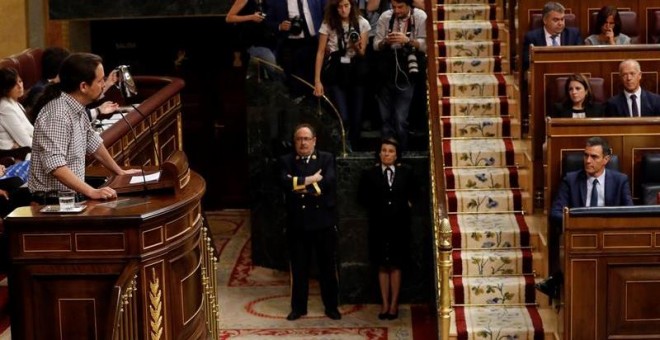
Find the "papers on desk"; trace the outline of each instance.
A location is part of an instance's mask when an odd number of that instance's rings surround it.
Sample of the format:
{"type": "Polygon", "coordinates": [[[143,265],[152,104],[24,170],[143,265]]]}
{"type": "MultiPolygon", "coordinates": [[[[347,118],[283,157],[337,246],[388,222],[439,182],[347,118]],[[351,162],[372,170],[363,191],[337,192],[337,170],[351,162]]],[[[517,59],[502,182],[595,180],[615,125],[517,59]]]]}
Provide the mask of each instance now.
{"type": "Polygon", "coordinates": [[[161,171],[159,171],[154,173],[146,175],[136,175],[132,176],[129,182],[129,184],[147,183],[149,182],[158,181],[160,178],[161,171]]]}

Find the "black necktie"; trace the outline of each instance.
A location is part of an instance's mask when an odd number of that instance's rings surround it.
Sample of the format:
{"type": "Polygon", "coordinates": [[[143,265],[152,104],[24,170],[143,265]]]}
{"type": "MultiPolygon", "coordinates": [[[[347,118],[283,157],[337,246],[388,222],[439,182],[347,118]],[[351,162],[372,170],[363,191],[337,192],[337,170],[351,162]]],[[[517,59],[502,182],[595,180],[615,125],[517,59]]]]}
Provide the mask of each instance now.
{"type": "Polygon", "coordinates": [[[598,189],[597,191],[598,180],[596,179],[594,179],[592,186],[591,198],[590,203],[590,207],[597,207],[598,205],[598,189]]]}
{"type": "Polygon", "coordinates": [[[636,99],[637,99],[637,96],[635,94],[631,94],[633,95],[630,95],[632,112],[632,117],[638,117],[640,116],[638,107],[636,99]]]}
{"type": "Polygon", "coordinates": [[[389,166],[385,168],[385,173],[388,183],[389,186],[392,186],[393,180],[393,171],[389,166]]]}
{"type": "MultiPolygon", "coordinates": [[[[302,25],[304,36],[304,38],[308,38],[311,37],[311,33],[307,24],[307,20],[306,20],[303,7],[302,0],[298,0],[299,17],[302,21],[302,25]]],[[[311,7],[309,11],[312,11],[311,7]]]]}

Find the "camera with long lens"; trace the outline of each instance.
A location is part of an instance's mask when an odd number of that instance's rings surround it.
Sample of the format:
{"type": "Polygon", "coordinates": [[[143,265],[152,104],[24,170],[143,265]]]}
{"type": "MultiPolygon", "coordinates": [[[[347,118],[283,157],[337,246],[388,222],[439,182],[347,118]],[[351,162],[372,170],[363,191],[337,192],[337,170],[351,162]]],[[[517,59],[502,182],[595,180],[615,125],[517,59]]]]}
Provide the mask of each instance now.
{"type": "MultiPolygon", "coordinates": [[[[405,55],[407,55],[406,60],[407,58],[408,72],[408,73],[412,75],[416,75],[419,71],[419,66],[417,57],[415,53],[415,49],[414,47],[406,46],[404,49],[405,55]]],[[[411,38],[410,33],[406,34],[410,40],[411,38]]]]}
{"type": "Polygon", "coordinates": [[[360,39],[360,35],[354,28],[350,28],[348,35],[349,40],[354,43],[358,42],[360,39]]]}
{"type": "Polygon", "coordinates": [[[303,20],[300,16],[296,16],[290,19],[291,25],[289,30],[289,34],[294,35],[298,35],[302,33],[303,29],[303,24],[304,24],[303,20]]]}

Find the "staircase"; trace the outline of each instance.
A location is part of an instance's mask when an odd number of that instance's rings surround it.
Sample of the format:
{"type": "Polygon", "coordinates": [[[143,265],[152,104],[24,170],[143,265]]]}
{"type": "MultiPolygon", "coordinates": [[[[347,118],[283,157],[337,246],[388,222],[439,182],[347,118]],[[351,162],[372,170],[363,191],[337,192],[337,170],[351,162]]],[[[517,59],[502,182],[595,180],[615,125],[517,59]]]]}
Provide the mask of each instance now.
{"type": "Polygon", "coordinates": [[[450,283],[453,305],[451,337],[457,339],[554,339],[554,313],[548,305],[548,299],[541,296],[539,305],[534,285],[539,273],[545,276],[546,266],[538,231],[544,224],[541,219],[533,217],[532,164],[528,145],[521,138],[520,109],[518,103],[519,91],[512,75],[509,60],[508,24],[504,17],[502,0],[438,0],[437,8],[427,11],[434,22],[434,42],[428,44],[436,47],[438,101],[430,104],[438,106],[428,111],[437,113],[432,124],[438,124],[440,136],[434,136],[437,163],[442,162],[445,187],[445,203],[452,230],[453,255],[453,275],[450,283]]]}

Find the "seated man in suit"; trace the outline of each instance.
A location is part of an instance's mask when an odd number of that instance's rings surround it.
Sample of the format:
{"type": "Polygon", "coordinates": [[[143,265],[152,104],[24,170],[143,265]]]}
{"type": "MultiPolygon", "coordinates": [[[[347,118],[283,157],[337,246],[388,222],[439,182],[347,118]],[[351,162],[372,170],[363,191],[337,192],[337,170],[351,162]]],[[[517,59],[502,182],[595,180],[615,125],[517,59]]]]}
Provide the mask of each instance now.
{"type": "MultiPolygon", "coordinates": [[[[600,137],[591,137],[586,142],[584,153],[584,169],[568,172],[561,182],[551,209],[549,233],[561,234],[563,226],[563,208],[613,206],[628,206],[633,205],[629,182],[627,175],[611,169],[606,169],[606,165],[611,160],[612,151],[607,141],[600,137]]],[[[553,275],[536,285],[537,289],[554,298],[558,298],[560,285],[563,279],[557,265],[559,254],[558,242],[553,242],[552,248],[549,244],[550,270],[553,275]]]]}
{"type": "Polygon", "coordinates": [[[523,72],[529,68],[530,58],[529,50],[531,45],[538,46],[561,46],[582,45],[583,41],[579,30],[575,28],[569,28],[565,27],[565,10],[564,6],[556,2],[549,2],[544,5],[542,12],[543,27],[527,32],[524,37],[523,52],[523,72]]]}
{"type": "Polygon", "coordinates": [[[606,110],[606,116],[613,117],[635,117],[660,116],[660,95],[648,91],[641,88],[640,84],[642,76],[640,64],[635,60],[629,59],[621,62],[619,66],[619,74],[624,87],[624,91],[608,100],[606,110]]]}

